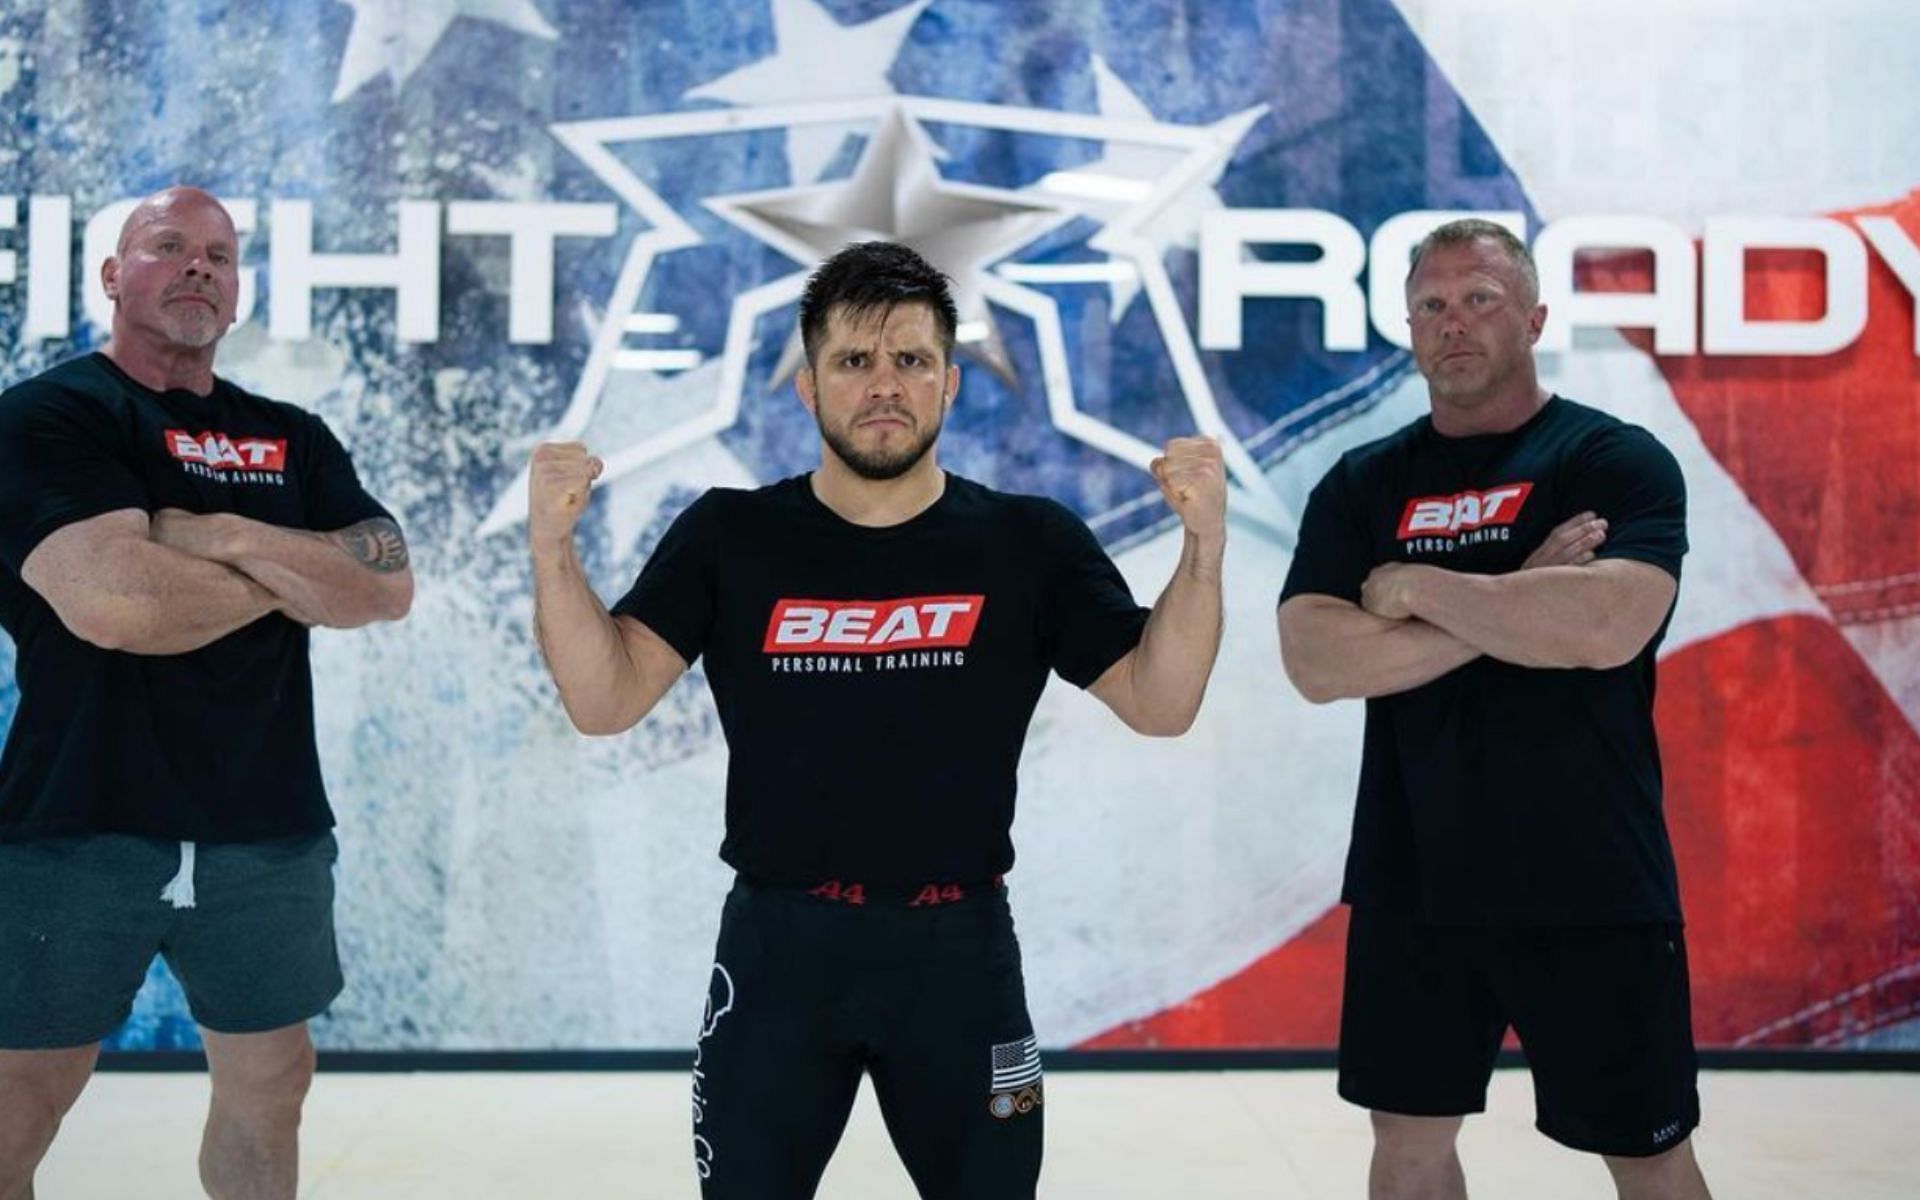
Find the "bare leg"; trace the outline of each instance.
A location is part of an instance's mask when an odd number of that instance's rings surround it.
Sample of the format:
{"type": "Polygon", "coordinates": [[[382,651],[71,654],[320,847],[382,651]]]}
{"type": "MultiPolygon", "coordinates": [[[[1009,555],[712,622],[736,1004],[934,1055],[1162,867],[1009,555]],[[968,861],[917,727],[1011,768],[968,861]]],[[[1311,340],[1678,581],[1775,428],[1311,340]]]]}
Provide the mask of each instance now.
{"type": "Polygon", "coordinates": [[[1620,1200],[1710,1200],[1709,1192],[1689,1139],[1658,1155],[1650,1157],[1606,1157],[1605,1162],[1613,1176],[1620,1200]]]}
{"type": "Polygon", "coordinates": [[[70,1048],[27,1051],[0,1050],[0,1200],[34,1200],[33,1178],[38,1166],[51,1145],[61,1122],[89,1080],[99,1053],[98,1044],[70,1048]]]}
{"type": "Polygon", "coordinates": [[[224,1034],[202,1028],[212,1082],[212,1099],[200,1156],[200,1173],[203,1186],[212,1200],[293,1200],[298,1180],[298,1133],[302,1106],[314,1073],[315,1053],[304,1022],[265,1033],[224,1034]]]}
{"type": "Polygon", "coordinates": [[[1369,1178],[1369,1200],[1465,1200],[1467,1195],[1463,1171],[1454,1145],[1464,1119],[1460,1117],[1419,1117],[1377,1112],[1371,1113],[1375,1139],[1369,1178]]]}

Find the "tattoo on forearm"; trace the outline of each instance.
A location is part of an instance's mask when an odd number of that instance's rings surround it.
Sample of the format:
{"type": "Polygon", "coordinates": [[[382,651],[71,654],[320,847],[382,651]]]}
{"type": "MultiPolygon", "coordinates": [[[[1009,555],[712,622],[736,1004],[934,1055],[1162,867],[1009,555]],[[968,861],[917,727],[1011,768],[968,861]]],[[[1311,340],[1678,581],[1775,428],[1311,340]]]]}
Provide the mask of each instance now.
{"type": "Polygon", "coordinates": [[[410,561],[404,536],[396,523],[386,518],[373,518],[338,531],[331,536],[332,540],[362,565],[378,573],[393,573],[405,569],[410,561]]]}

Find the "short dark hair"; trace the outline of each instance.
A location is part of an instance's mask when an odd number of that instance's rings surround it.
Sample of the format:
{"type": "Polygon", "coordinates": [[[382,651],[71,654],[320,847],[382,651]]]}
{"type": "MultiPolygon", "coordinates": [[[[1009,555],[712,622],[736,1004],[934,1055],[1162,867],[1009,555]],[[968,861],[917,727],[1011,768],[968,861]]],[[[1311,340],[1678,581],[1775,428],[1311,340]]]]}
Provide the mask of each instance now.
{"type": "Polygon", "coordinates": [[[901,304],[924,304],[932,311],[940,336],[944,355],[951,360],[958,329],[957,309],[950,290],[950,280],[911,248],[897,243],[872,241],[850,244],[822,263],[808,279],[800,304],[800,331],[809,366],[825,336],[832,311],[839,309],[851,320],[876,312],[886,313],[901,304]]]}
{"type": "Polygon", "coordinates": [[[1503,224],[1479,218],[1460,218],[1442,225],[1430,232],[1413,248],[1406,281],[1410,282],[1421,259],[1428,250],[1437,247],[1460,245],[1483,240],[1494,242],[1505,252],[1527,282],[1535,302],[1539,297],[1538,271],[1531,253],[1525,243],[1503,224]]]}

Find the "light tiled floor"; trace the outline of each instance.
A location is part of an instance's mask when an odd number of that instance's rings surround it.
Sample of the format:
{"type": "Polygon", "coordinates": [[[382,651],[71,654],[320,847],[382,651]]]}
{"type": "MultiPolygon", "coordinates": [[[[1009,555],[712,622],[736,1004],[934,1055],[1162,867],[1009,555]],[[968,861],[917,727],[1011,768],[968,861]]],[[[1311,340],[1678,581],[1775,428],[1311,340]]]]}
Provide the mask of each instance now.
{"type": "MultiPolygon", "coordinates": [[[[676,1073],[322,1075],[308,1104],[302,1196],[325,1200],[588,1200],[600,1197],[689,1200],[696,1196],[689,1149],[687,1080],[676,1073]]],[[[1057,1073],[1048,1080],[1047,1153],[1042,1196],[1110,1200],[1234,1200],[1362,1198],[1369,1141],[1365,1115],[1336,1100],[1329,1072],[1057,1073]]],[[[1724,1200],[1913,1200],[1920,1195],[1920,1074],[1710,1073],[1701,1079],[1706,1122],[1695,1143],[1716,1194],[1724,1200]]],[[[97,1077],[70,1118],[40,1174],[39,1200],[198,1197],[193,1163],[207,1090],[202,1076],[113,1074],[97,1077]]],[[[1532,1130],[1531,1086],[1523,1071],[1500,1072],[1487,1115],[1468,1122],[1461,1149],[1475,1200],[1601,1200],[1613,1194],[1602,1164],[1549,1143],[1532,1130]]],[[[888,1143],[868,1089],[819,1193],[823,1200],[893,1200],[914,1194],[888,1143]]]]}

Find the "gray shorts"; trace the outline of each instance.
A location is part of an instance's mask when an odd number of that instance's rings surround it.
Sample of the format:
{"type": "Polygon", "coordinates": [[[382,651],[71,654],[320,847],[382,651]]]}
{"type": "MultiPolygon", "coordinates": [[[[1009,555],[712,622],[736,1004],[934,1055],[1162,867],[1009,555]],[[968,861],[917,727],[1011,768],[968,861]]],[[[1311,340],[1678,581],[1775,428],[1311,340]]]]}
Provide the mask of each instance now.
{"type": "Polygon", "coordinates": [[[184,989],[192,1015],[200,1026],[222,1033],[263,1032],[295,1024],[323,1012],[343,987],[333,926],[335,839],[330,833],[251,843],[200,843],[194,846],[191,907],[181,907],[182,843],[122,835],[67,837],[0,843],[0,1048],[20,1050],[71,1047],[99,1042],[125,1022],[154,955],[161,954],[184,989]]]}

